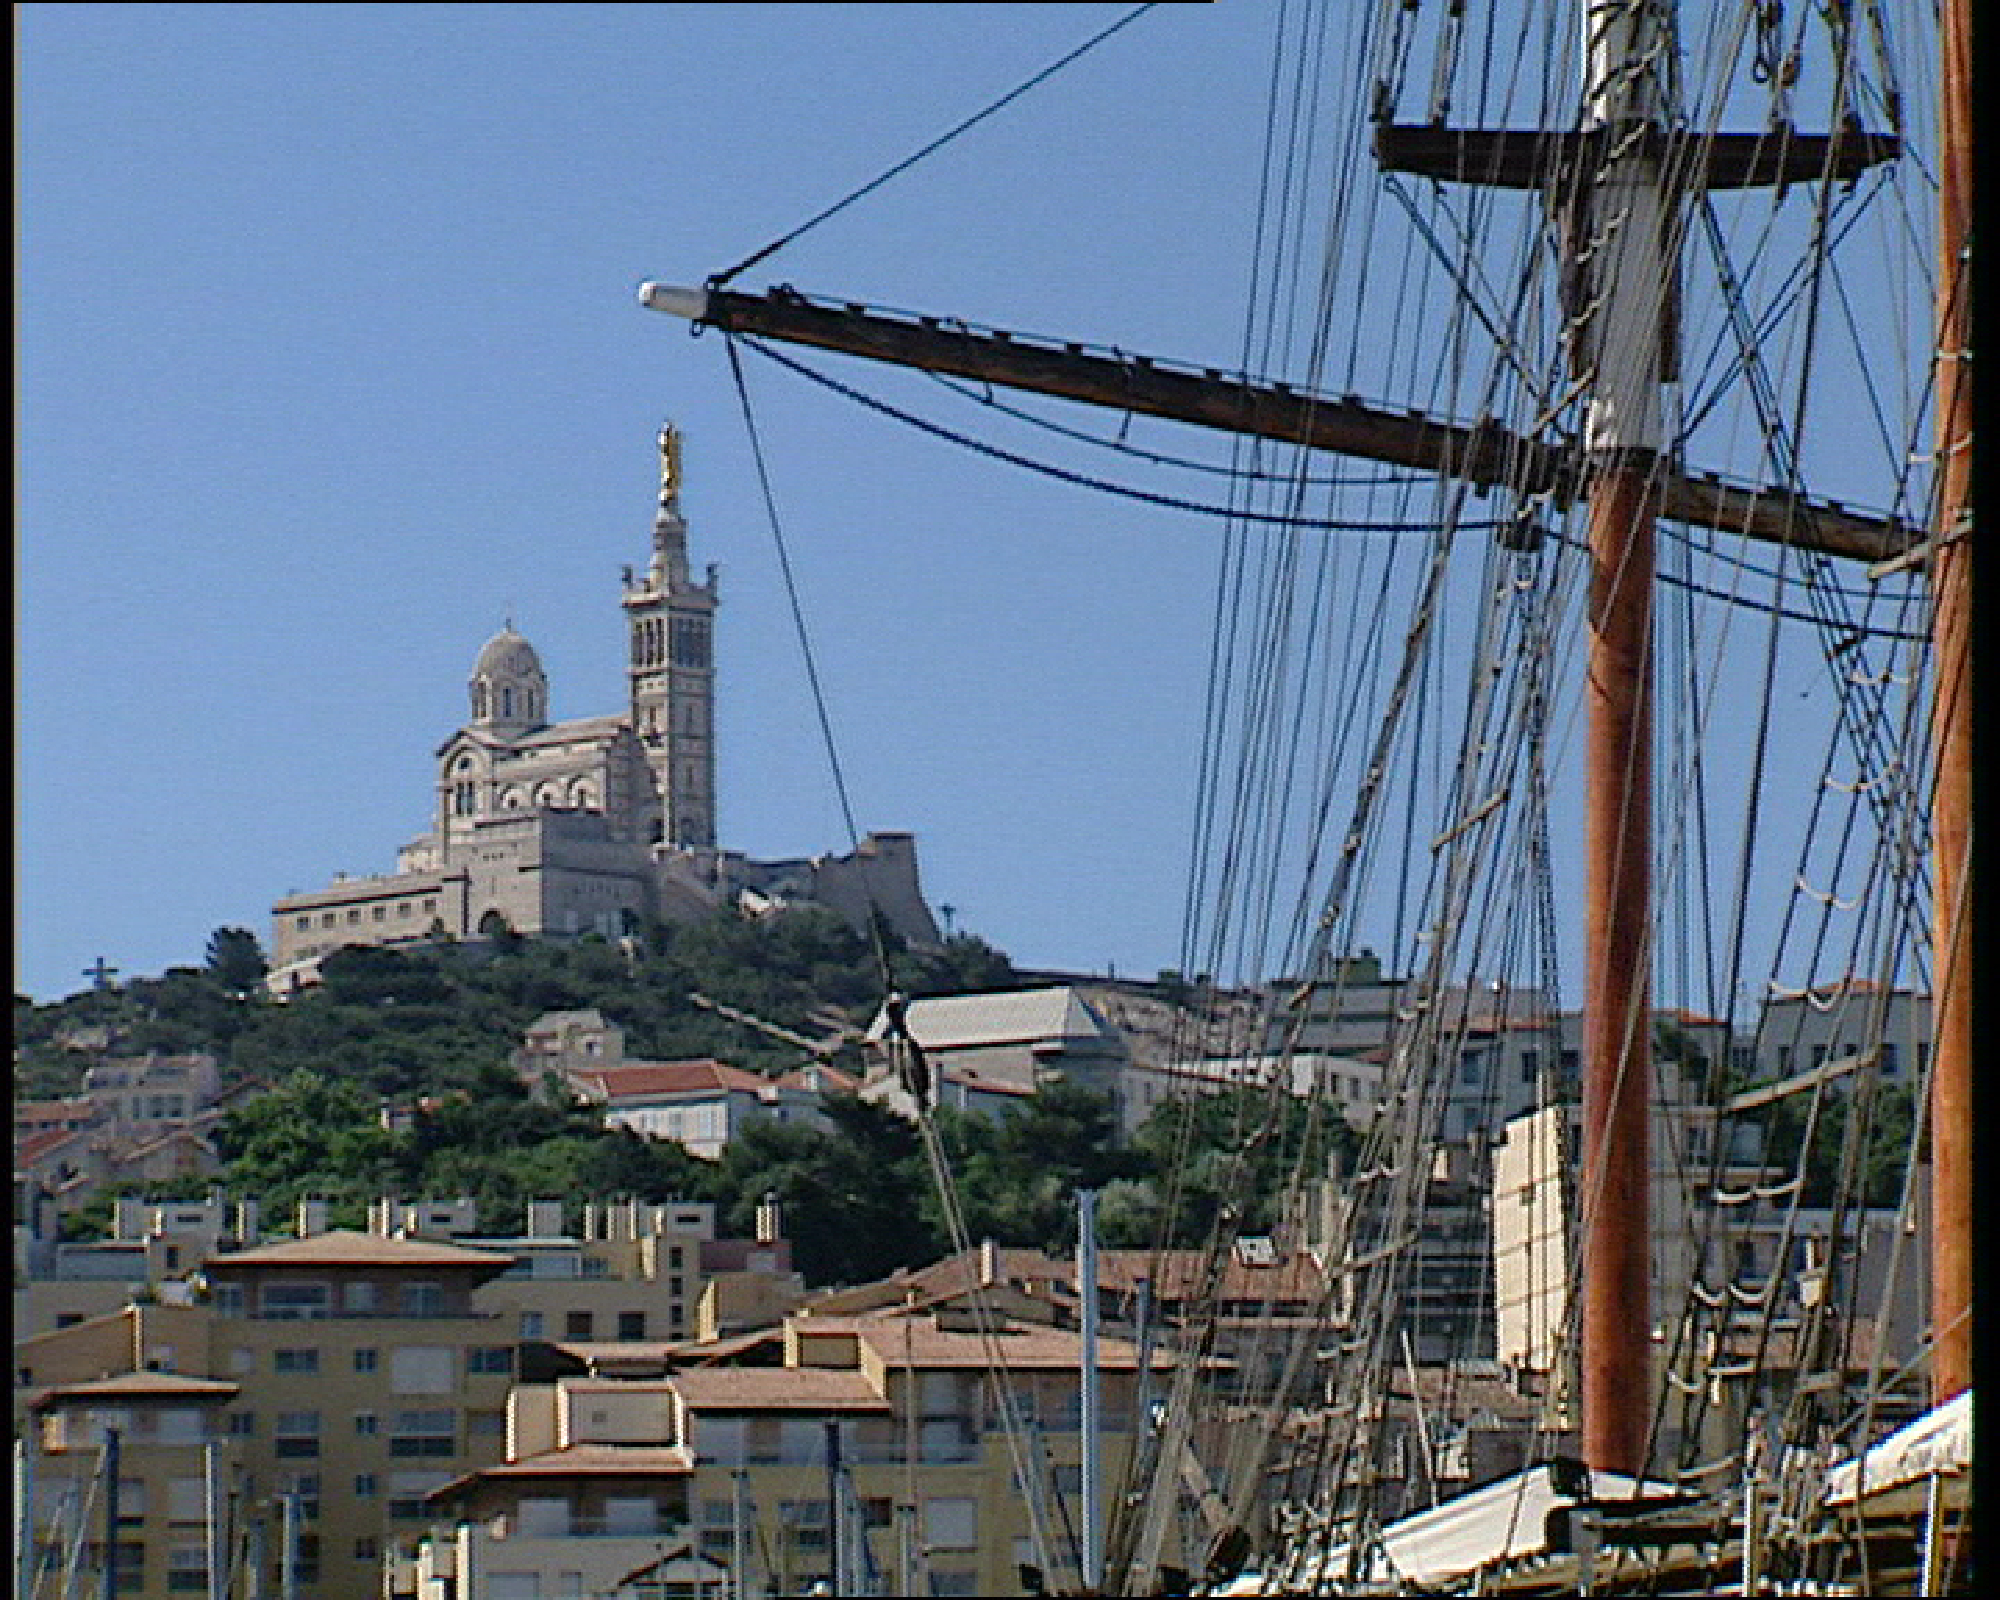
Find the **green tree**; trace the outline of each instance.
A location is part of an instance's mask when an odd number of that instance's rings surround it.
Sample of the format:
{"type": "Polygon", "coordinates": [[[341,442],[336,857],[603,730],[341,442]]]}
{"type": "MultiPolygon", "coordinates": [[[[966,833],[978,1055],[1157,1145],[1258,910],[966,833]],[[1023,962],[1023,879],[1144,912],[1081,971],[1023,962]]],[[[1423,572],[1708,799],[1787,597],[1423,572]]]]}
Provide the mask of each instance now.
{"type": "Polygon", "coordinates": [[[1286,1196],[1301,1184],[1349,1163],[1357,1140],[1343,1119],[1321,1102],[1261,1089],[1233,1088],[1217,1093],[1161,1103],[1135,1133],[1133,1144],[1141,1170],[1159,1198],[1159,1216],[1169,1233],[1157,1242],[1190,1245],[1203,1243],[1227,1212],[1235,1228],[1244,1233],[1268,1232],[1278,1224],[1286,1196]]]}
{"type": "Polygon", "coordinates": [[[224,1184],[233,1193],[257,1198],[268,1214],[281,1214],[305,1195],[364,1201],[387,1184],[394,1173],[394,1138],[380,1128],[374,1103],[353,1083],[322,1073],[298,1070],[273,1089],[235,1106],[217,1127],[213,1140],[225,1163],[224,1184]]]}
{"type": "Polygon", "coordinates": [[[208,973],[225,992],[240,997],[248,997],[259,989],[268,973],[268,965],[261,945],[254,934],[242,927],[224,926],[215,929],[209,937],[206,949],[206,968],[208,973]]]}
{"type": "Polygon", "coordinates": [[[940,1110],[937,1116],[968,1231],[974,1241],[988,1236],[1000,1243],[1060,1252],[1069,1249],[1075,1238],[1075,1193],[1080,1189],[1102,1189],[1117,1179],[1141,1176],[1139,1164],[1117,1144],[1115,1115],[1109,1098],[1064,1079],[1044,1083],[1022,1106],[995,1119],[940,1110]]]}
{"type": "Polygon", "coordinates": [[[747,1236],[754,1228],[756,1206],[768,1195],[780,1204],[796,1268],[815,1286],[864,1282],[936,1258],[942,1242],[929,1221],[929,1181],[916,1128],[893,1113],[855,1097],[836,1097],[825,1102],[830,1128],[756,1122],[731,1141],[713,1170],[710,1192],[728,1232],[747,1236]]]}

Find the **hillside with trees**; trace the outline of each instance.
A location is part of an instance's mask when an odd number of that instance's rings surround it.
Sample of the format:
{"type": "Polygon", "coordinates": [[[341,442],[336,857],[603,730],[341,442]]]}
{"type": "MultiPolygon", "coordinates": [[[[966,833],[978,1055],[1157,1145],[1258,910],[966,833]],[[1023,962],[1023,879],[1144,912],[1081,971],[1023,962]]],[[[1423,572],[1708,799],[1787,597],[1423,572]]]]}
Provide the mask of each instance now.
{"type": "MultiPolygon", "coordinates": [[[[727,914],[621,941],[500,939],[489,944],[346,949],[325,960],[320,984],[280,1001],[264,994],[262,950],[244,929],[217,929],[201,965],[77,994],[47,1006],[16,999],[16,1098],[73,1094],[89,1061],[105,1054],[211,1053],[232,1098],[212,1137],[225,1165],[217,1178],[186,1184],[188,1198],[218,1187],[282,1218],[302,1196],[326,1199],[335,1225],[362,1226],[371,1199],[471,1196],[488,1231],[516,1230],[530,1198],[708,1200],[726,1233],[747,1234],[766,1194],[781,1201],[797,1265],[813,1285],[861,1281],[937,1258],[952,1246],[936,1170],[917,1128],[889,1111],[847,1096],[828,1099],[828,1127],[753,1124],[714,1163],[604,1122],[601,1110],[523,1080],[510,1060],[530,1023],[548,1011],[595,1009],[625,1030],[628,1055],[658,1060],[713,1056],[755,1072],[780,1073],[805,1059],[797,1045],[730,1017],[720,1006],[812,1039],[865,1028],[890,984],[911,996],[1005,988],[1020,981],[1005,954],[966,934],[931,952],[878,948],[826,910],[804,906],[756,920],[727,914]]],[[[1266,1218],[1280,1179],[1302,1152],[1323,1156],[1327,1138],[1300,1111],[1270,1127],[1267,1107],[1233,1095],[1206,1103],[1190,1128],[1163,1116],[1121,1144],[1106,1100],[1057,1082],[999,1123],[939,1110],[937,1151],[970,1236],[1054,1250],[1070,1248],[1077,1187],[1101,1189],[1104,1243],[1131,1246],[1200,1241],[1228,1193],[1251,1193],[1252,1216],[1266,1218]]],[[[73,1235],[100,1232],[111,1210],[110,1192],[65,1220],[73,1235]]],[[[858,1073],[863,1064],[850,1041],[835,1061],[858,1073]]]]}

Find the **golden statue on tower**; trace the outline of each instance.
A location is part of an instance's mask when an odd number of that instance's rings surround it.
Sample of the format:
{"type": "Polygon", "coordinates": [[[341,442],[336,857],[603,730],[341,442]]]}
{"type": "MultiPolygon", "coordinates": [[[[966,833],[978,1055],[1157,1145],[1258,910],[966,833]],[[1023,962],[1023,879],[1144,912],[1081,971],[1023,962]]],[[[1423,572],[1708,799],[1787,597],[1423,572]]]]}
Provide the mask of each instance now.
{"type": "Polygon", "coordinates": [[[660,459],[660,502],[663,507],[672,506],[677,503],[682,474],[681,451],[681,438],[677,428],[670,422],[663,425],[657,437],[660,459]]]}

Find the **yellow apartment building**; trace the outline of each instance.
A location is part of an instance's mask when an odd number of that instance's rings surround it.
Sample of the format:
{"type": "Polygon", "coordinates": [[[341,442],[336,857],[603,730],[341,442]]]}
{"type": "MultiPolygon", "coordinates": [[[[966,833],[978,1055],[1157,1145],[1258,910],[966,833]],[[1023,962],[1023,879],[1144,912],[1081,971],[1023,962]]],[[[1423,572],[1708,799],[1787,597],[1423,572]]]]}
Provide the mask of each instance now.
{"type": "MultiPolygon", "coordinates": [[[[1039,1565],[1056,1584],[1075,1577],[1065,1530],[1075,1527],[1082,1476],[1080,1339],[1074,1332],[1001,1320],[991,1338],[972,1331],[961,1311],[788,1318],[778,1331],[678,1351],[679,1369],[643,1381],[580,1376],[514,1390],[506,1463],[472,1472],[431,1497],[439,1520],[405,1560],[392,1564],[390,1596],[444,1600],[469,1571],[483,1600],[613,1593],[682,1592],[738,1574],[747,1597],[799,1593],[837,1578],[837,1592],[1007,1595],[1021,1592],[1021,1566],[1039,1565]],[[992,1374],[1002,1372],[1016,1423],[1011,1439],[992,1374]]],[[[1130,1449],[1137,1410],[1138,1349],[1122,1340],[1098,1342],[1103,1485],[1115,1483],[1130,1449]]]]}

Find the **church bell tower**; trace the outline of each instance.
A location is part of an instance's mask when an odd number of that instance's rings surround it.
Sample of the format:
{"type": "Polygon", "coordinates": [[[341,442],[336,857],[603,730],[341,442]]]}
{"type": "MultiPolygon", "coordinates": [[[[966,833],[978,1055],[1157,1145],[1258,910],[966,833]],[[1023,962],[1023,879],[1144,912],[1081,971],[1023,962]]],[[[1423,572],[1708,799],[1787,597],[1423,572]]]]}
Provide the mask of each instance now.
{"type": "Polygon", "coordinates": [[[702,850],[715,848],[715,809],[713,616],[718,595],[713,565],[702,583],[692,581],[687,558],[686,525],[680,510],[682,474],[680,434],[670,422],[658,434],[660,485],[650,564],[642,579],[628,572],[622,602],[628,618],[630,645],[628,670],[632,727],[644,747],[661,806],[660,841],[679,849],[702,850]]]}

